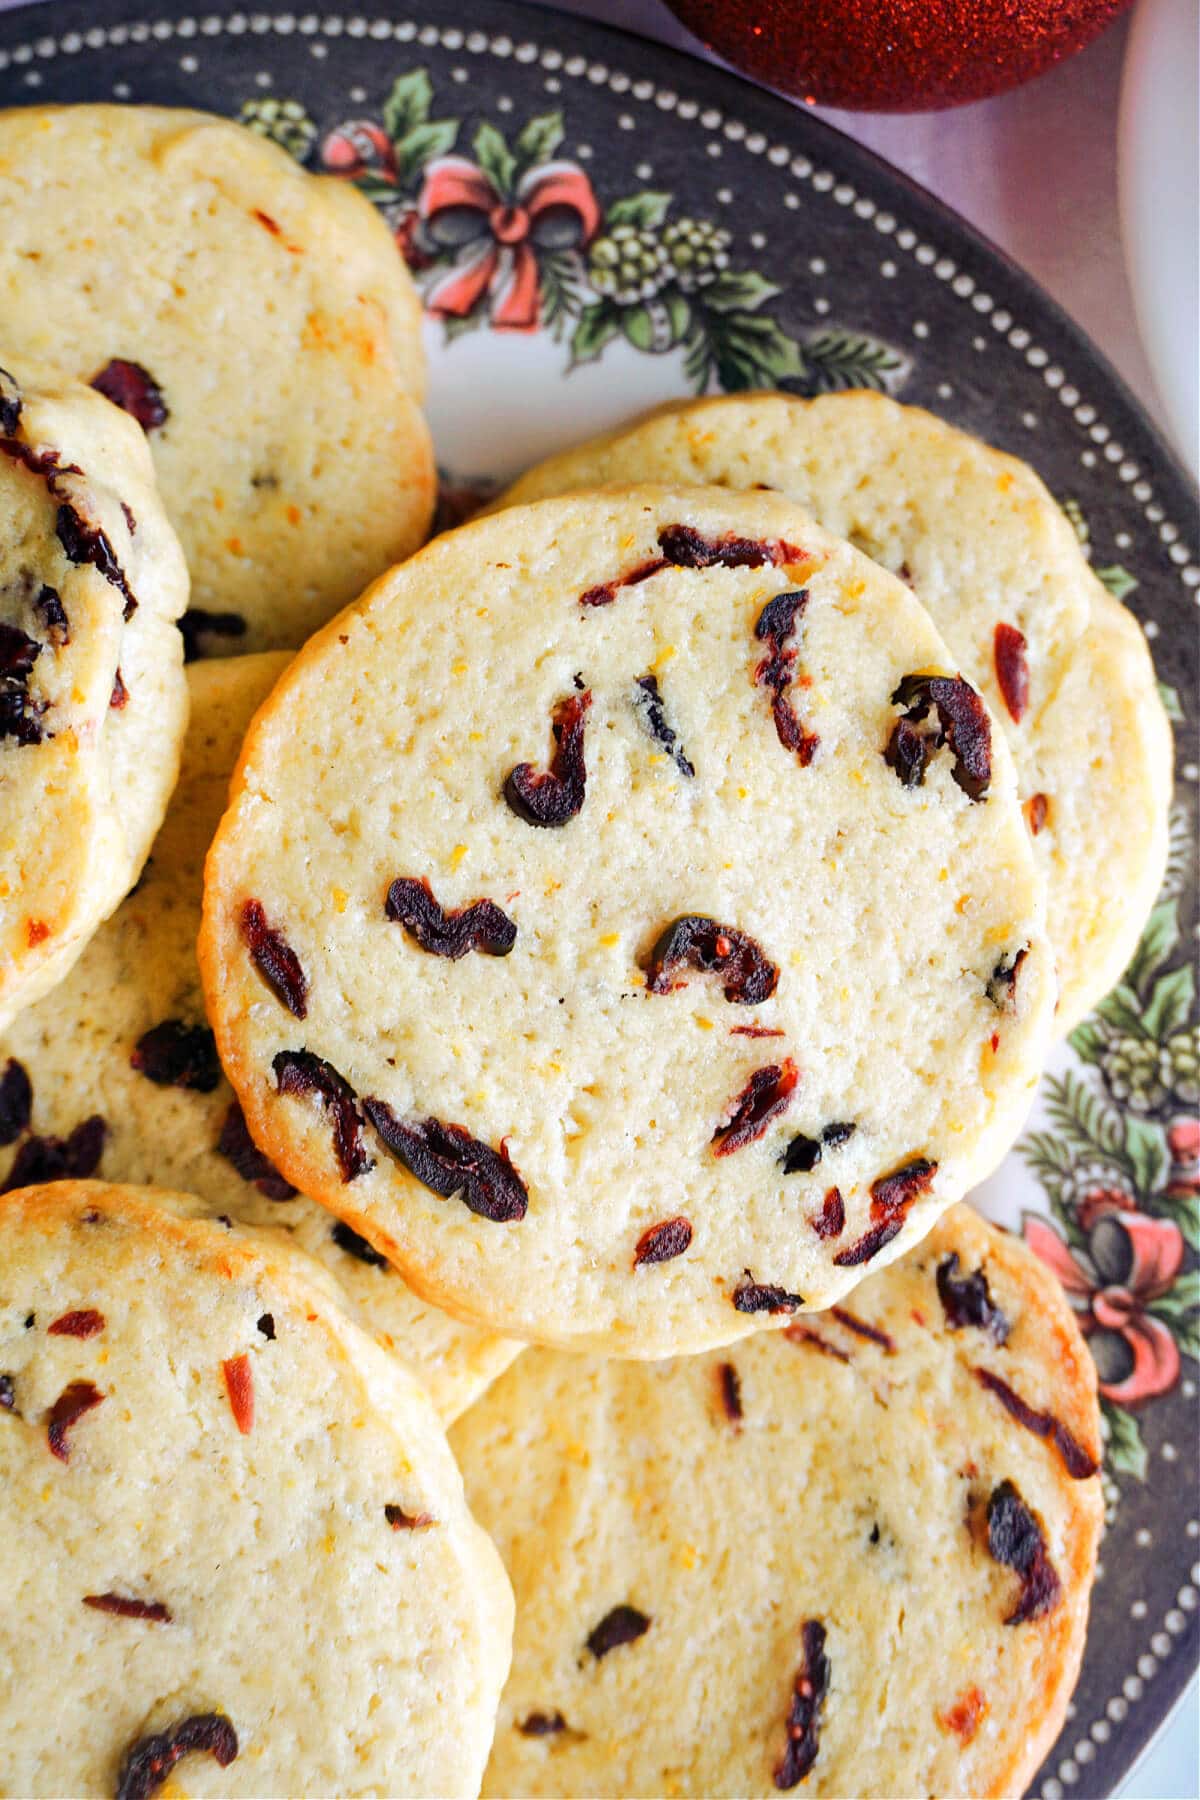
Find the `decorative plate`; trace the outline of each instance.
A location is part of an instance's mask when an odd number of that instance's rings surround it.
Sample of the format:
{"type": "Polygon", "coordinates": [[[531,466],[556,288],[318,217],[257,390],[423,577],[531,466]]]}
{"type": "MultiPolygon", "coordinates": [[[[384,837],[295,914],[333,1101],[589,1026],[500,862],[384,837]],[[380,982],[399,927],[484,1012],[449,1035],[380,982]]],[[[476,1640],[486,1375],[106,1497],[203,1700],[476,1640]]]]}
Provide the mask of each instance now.
{"type": "Polygon", "coordinates": [[[1087,1333],[1104,1394],[1108,1530],[1084,1669],[1064,1734],[1031,1790],[1046,1800],[1111,1794],[1168,1711],[1197,1661],[1200,1519],[1196,1518],[1200,1040],[1194,981],[1198,525],[1191,485],[1121,383],[1055,305],[952,215],[855,145],[792,106],[673,51],[509,0],[422,0],[410,15],[189,9],[186,0],[65,1],[0,15],[0,104],[115,99],[204,107],[241,119],[307,164],[357,183],[387,219],[423,293],[445,520],[531,460],[673,395],[766,385],[804,394],[864,384],[927,406],[1034,463],[1062,503],[1105,584],[1143,619],[1177,734],[1179,777],[1168,881],[1125,980],[1052,1061],[1028,1133],[979,1199],[1059,1272],[1087,1333]]]}

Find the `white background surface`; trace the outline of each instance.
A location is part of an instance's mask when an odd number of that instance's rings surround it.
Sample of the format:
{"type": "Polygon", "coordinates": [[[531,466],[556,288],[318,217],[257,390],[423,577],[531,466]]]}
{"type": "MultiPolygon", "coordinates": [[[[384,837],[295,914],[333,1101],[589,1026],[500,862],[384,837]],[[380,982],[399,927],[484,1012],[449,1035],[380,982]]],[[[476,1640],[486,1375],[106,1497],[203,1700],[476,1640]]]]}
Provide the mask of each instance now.
{"type": "MultiPolygon", "coordinates": [[[[1027,270],[1091,336],[1162,428],[1168,427],[1138,334],[1123,258],[1117,199],[1117,123],[1120,77],[1128,26],[1121,22],[1079,56],[1025,87],[993,100],[932,114],[868,115],[818,109],[819,115],[865,144],[951,205],[1027,270]]],[[[1194,1683],[1186,1699],[1121,1791],[1123,1800],[1200,1800],[1200,1690],[1194,1683]]],[[[658,0],[561,0],[562,9],[589,15],[694,52],[698,47],[658,0]]]]}

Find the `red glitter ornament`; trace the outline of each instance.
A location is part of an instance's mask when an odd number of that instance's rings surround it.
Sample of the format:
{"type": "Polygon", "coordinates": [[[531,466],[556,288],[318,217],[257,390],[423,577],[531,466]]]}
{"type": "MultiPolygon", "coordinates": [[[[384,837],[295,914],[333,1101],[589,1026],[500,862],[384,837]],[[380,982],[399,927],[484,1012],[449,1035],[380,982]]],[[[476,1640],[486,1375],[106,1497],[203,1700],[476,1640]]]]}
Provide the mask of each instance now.
{"type": "Polygon", "coordinates": [[[903,111],[931,109],[979,99],[1018,85],[1080,50],[1130,4],[1130,0],[667,0],[680,19],[716,53],[757,80],[808,102],[847,108],[903,111]]]}

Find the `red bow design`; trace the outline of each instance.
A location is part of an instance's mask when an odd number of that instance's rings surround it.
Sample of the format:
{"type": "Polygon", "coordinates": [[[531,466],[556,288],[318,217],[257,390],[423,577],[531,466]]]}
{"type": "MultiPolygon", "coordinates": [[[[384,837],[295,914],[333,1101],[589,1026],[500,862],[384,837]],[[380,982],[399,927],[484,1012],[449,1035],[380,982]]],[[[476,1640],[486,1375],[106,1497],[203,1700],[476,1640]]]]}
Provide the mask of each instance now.
{"type": "Polygon", "coordinates": [[[577,165],[568,161],[548,162],[528,171],[517,184],[511,203],[505,199],[490,178],[466,157],[446,156],[428,164],[418,212],[429,237],[439,249],[457,251],[454,266],[428,287],[425,308],[436,317],[465,317],[486,293],[492,297],[492,325],[504,329],[533,331],[538,326],[540,293],[537,251],[581,248],[594,236],[601,222],[600,210],[589,179],[577,165]]]}

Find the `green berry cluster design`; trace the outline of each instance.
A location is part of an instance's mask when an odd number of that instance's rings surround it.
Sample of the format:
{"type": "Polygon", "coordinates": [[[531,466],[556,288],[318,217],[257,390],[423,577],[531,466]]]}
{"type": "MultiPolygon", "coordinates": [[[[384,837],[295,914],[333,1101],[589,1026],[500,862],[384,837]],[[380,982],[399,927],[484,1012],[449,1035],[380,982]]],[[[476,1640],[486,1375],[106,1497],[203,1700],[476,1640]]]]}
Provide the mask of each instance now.
{"type": "Polygon", "coordinates": [[[240,110],[239,123],[276,143],[298,161],[304,161],[308,156],[318,136],[318,126],[299,100],[273,97],[247,99],[240,110]]]}

